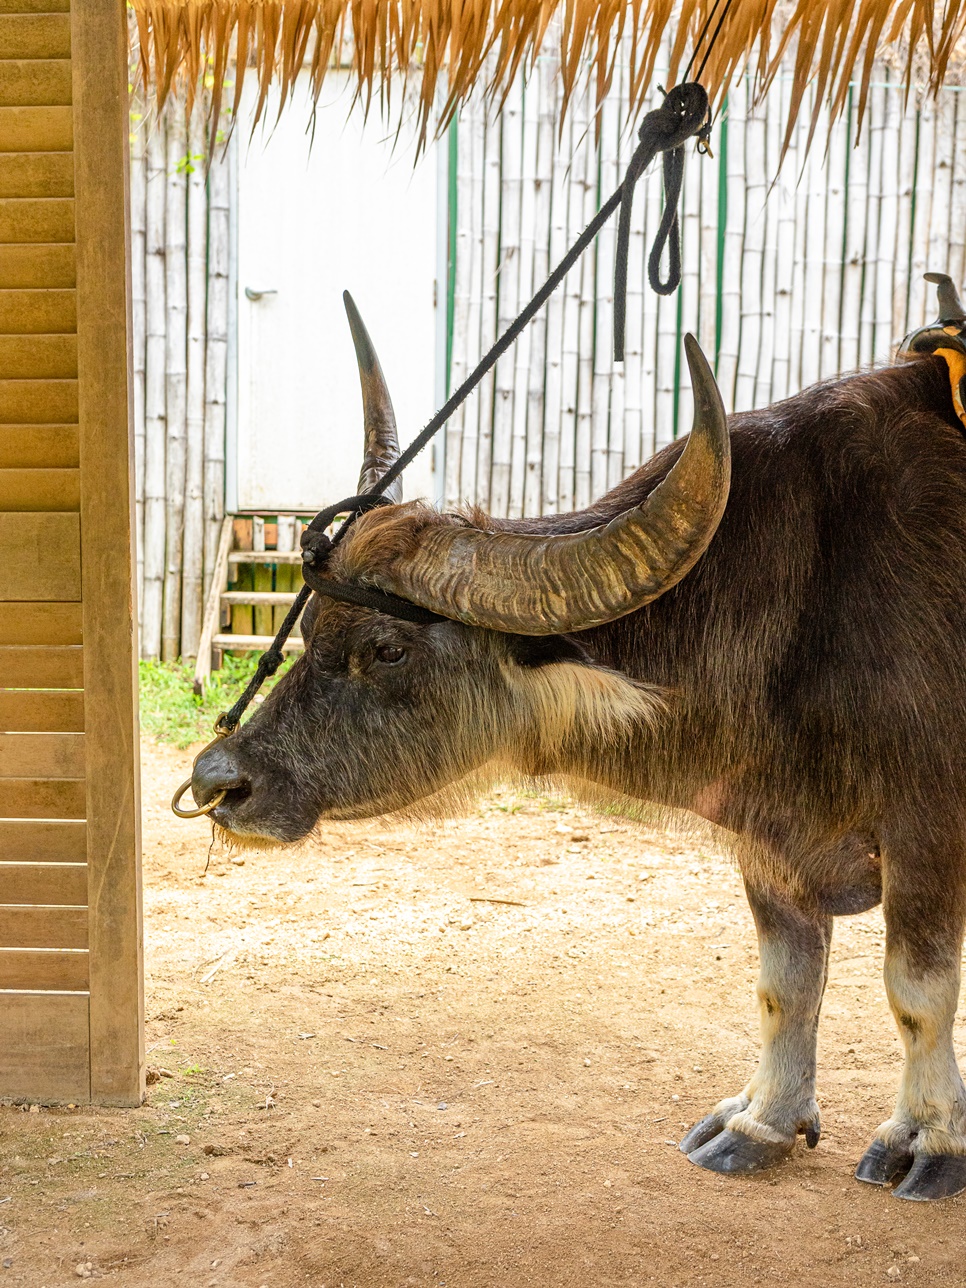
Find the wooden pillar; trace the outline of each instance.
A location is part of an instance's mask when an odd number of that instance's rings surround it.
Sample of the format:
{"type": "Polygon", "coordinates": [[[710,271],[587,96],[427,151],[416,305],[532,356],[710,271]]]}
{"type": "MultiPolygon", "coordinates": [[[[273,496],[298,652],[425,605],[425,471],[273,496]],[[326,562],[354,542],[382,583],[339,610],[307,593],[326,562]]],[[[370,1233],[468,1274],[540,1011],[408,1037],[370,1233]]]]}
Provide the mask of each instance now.
{"type": "Polygon", "coordinates": [[[83,610],[89,907],[91,1099],[98,1104],[139,1104],[144,1090],[143,994],[135,572],[130,263],[127,192],[129,155],[128,35],[126,9],[114,0],[71,0],[71,28],[73,76],[81,543],[83,610]]]}
{"type": "Polygon", "coordinates": [[[111,0],[0,0],[0,1097],[136,1105],[144,1095],[135,659],[131,383],[129,378],[126,165],[128,148],[127,35],[124,6],[111,0]]]}

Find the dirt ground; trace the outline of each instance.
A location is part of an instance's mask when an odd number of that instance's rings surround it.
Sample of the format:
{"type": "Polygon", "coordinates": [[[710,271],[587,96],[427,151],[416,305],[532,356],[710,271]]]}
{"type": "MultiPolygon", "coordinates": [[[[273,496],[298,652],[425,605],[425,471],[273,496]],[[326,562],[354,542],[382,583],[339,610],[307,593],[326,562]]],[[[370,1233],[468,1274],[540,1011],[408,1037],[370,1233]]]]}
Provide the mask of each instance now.
{"type": "Polygon", "coordinates": [[[821,1144],[759,1179],[726,1180],[691,1166],[675,1146],[684,1129],[745,1082],[756,1054],[754,933],[737,875],[713,843],[511,791],[487,797],[472,817],[435,826],[334,825],[304,851],[210,855],[206,826],[174,820],[166,804],[191,755],[148,743],[144,757],[148,1065],[158,1076],[142,1109],[123,1111],[6,1106],[0,1112],[0,1283],[52,1288],[99,1277],[132,1288],[202,1285],[206,1288],[470,1288],[635,1285],[868,1284],[966,1285],[966,1200],[931,1206],[906,1203],[852,1181],[851,1170],[892,1102],[900,1049],[881,988],[882,923],[878,911],[838,922],[820,1047],[821,1144]]]}

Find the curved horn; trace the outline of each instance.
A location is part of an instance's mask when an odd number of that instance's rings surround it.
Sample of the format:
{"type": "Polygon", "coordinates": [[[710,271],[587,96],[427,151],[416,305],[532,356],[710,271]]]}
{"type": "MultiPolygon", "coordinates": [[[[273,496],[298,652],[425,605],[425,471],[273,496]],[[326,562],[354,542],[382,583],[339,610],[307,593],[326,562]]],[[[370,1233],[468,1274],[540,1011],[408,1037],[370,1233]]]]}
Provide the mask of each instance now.
{"type": "Polygon", "coordinates": [[[547,535],[484,531],[450,525],[426,528],[415,551],[402,552],[388,568],[383,564],[372,577],[381,587],[447,617],[475,626],[513,633],[536,635],[580,631],[612,621],[656,599],[687,573],[707,547],[723,514],[730,485],[730,440],[722,400],[710,368],[693,335],[684,336],[694,396],[694,415],[691,436],[676,464],[642,504],[593,529],[573,534],[547,535]]]}
{"type": "MultiPolygon", "coordinates": [[[[357,359],[361,384],[364,416],[364,459],[359,478],[359,494],[369,491],[400,455],[394,412],[382,369],[371,340],[351,295],[345,290],[343,297],[357,359]]],[[[398,503],[402,498],[402,478],[394,481],[384,494],[389,502],[398,503]]]]}
{"type": "Polygon", "coordinates": [[[943,324],[961,322],[966,321],[966,311],[958,296],[954,282],[948,274],[928,272],[924,274],[924,280],[938,286],[939,312],[939,321],[943,324]]]}

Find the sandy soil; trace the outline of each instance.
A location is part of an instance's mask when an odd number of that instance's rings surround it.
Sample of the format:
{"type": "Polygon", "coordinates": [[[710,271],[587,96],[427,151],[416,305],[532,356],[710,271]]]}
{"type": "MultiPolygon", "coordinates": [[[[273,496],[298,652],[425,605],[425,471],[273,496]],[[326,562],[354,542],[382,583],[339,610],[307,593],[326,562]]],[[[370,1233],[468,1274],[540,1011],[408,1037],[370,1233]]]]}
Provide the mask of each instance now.
{"type": "Polygon", "coordinates": [[[892,1101],[900,1051],[881,987],[882,924],[877,912],[839,922],[821,1040],[822,1143],[759,1179],[730,1181],[692,1167],[674,1146],[686,1127],[746,1080],[756,1054],[754,934],[738,878],[715,844],[509,791],[488,797],[468,820],[416,828],[338,824],[303,853],[211,854],[204,825],[173,820],[166,804],[190,754],[145,746],[145,922],[149,1066],[159,1077],[139,1111],[0,1108],[0,1283],[52,1288],[96,1277],[134,1288],[199,1285],[209,1288],[326,1288],[662,1285],[966,1284],[966,1201],[907,1205],[852,1181],[851,1170],[892,1101]]]}

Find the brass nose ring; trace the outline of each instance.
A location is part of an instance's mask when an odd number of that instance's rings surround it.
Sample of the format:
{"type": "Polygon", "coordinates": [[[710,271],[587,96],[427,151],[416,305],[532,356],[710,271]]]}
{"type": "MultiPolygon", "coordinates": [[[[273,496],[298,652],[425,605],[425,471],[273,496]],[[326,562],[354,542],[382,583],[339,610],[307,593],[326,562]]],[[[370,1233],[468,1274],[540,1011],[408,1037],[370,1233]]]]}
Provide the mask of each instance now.
{"type": "Polygon", "coordinates": [[[227,794],[227,790],[221,790],[206,805],[192,809],[184,809],[180,807],[180,801],[191,786],[192,781],[190,777],[177,790],[171,802],[171,809],[179,818],[191,818],[209,814],[222,802],[227,794]]]}

